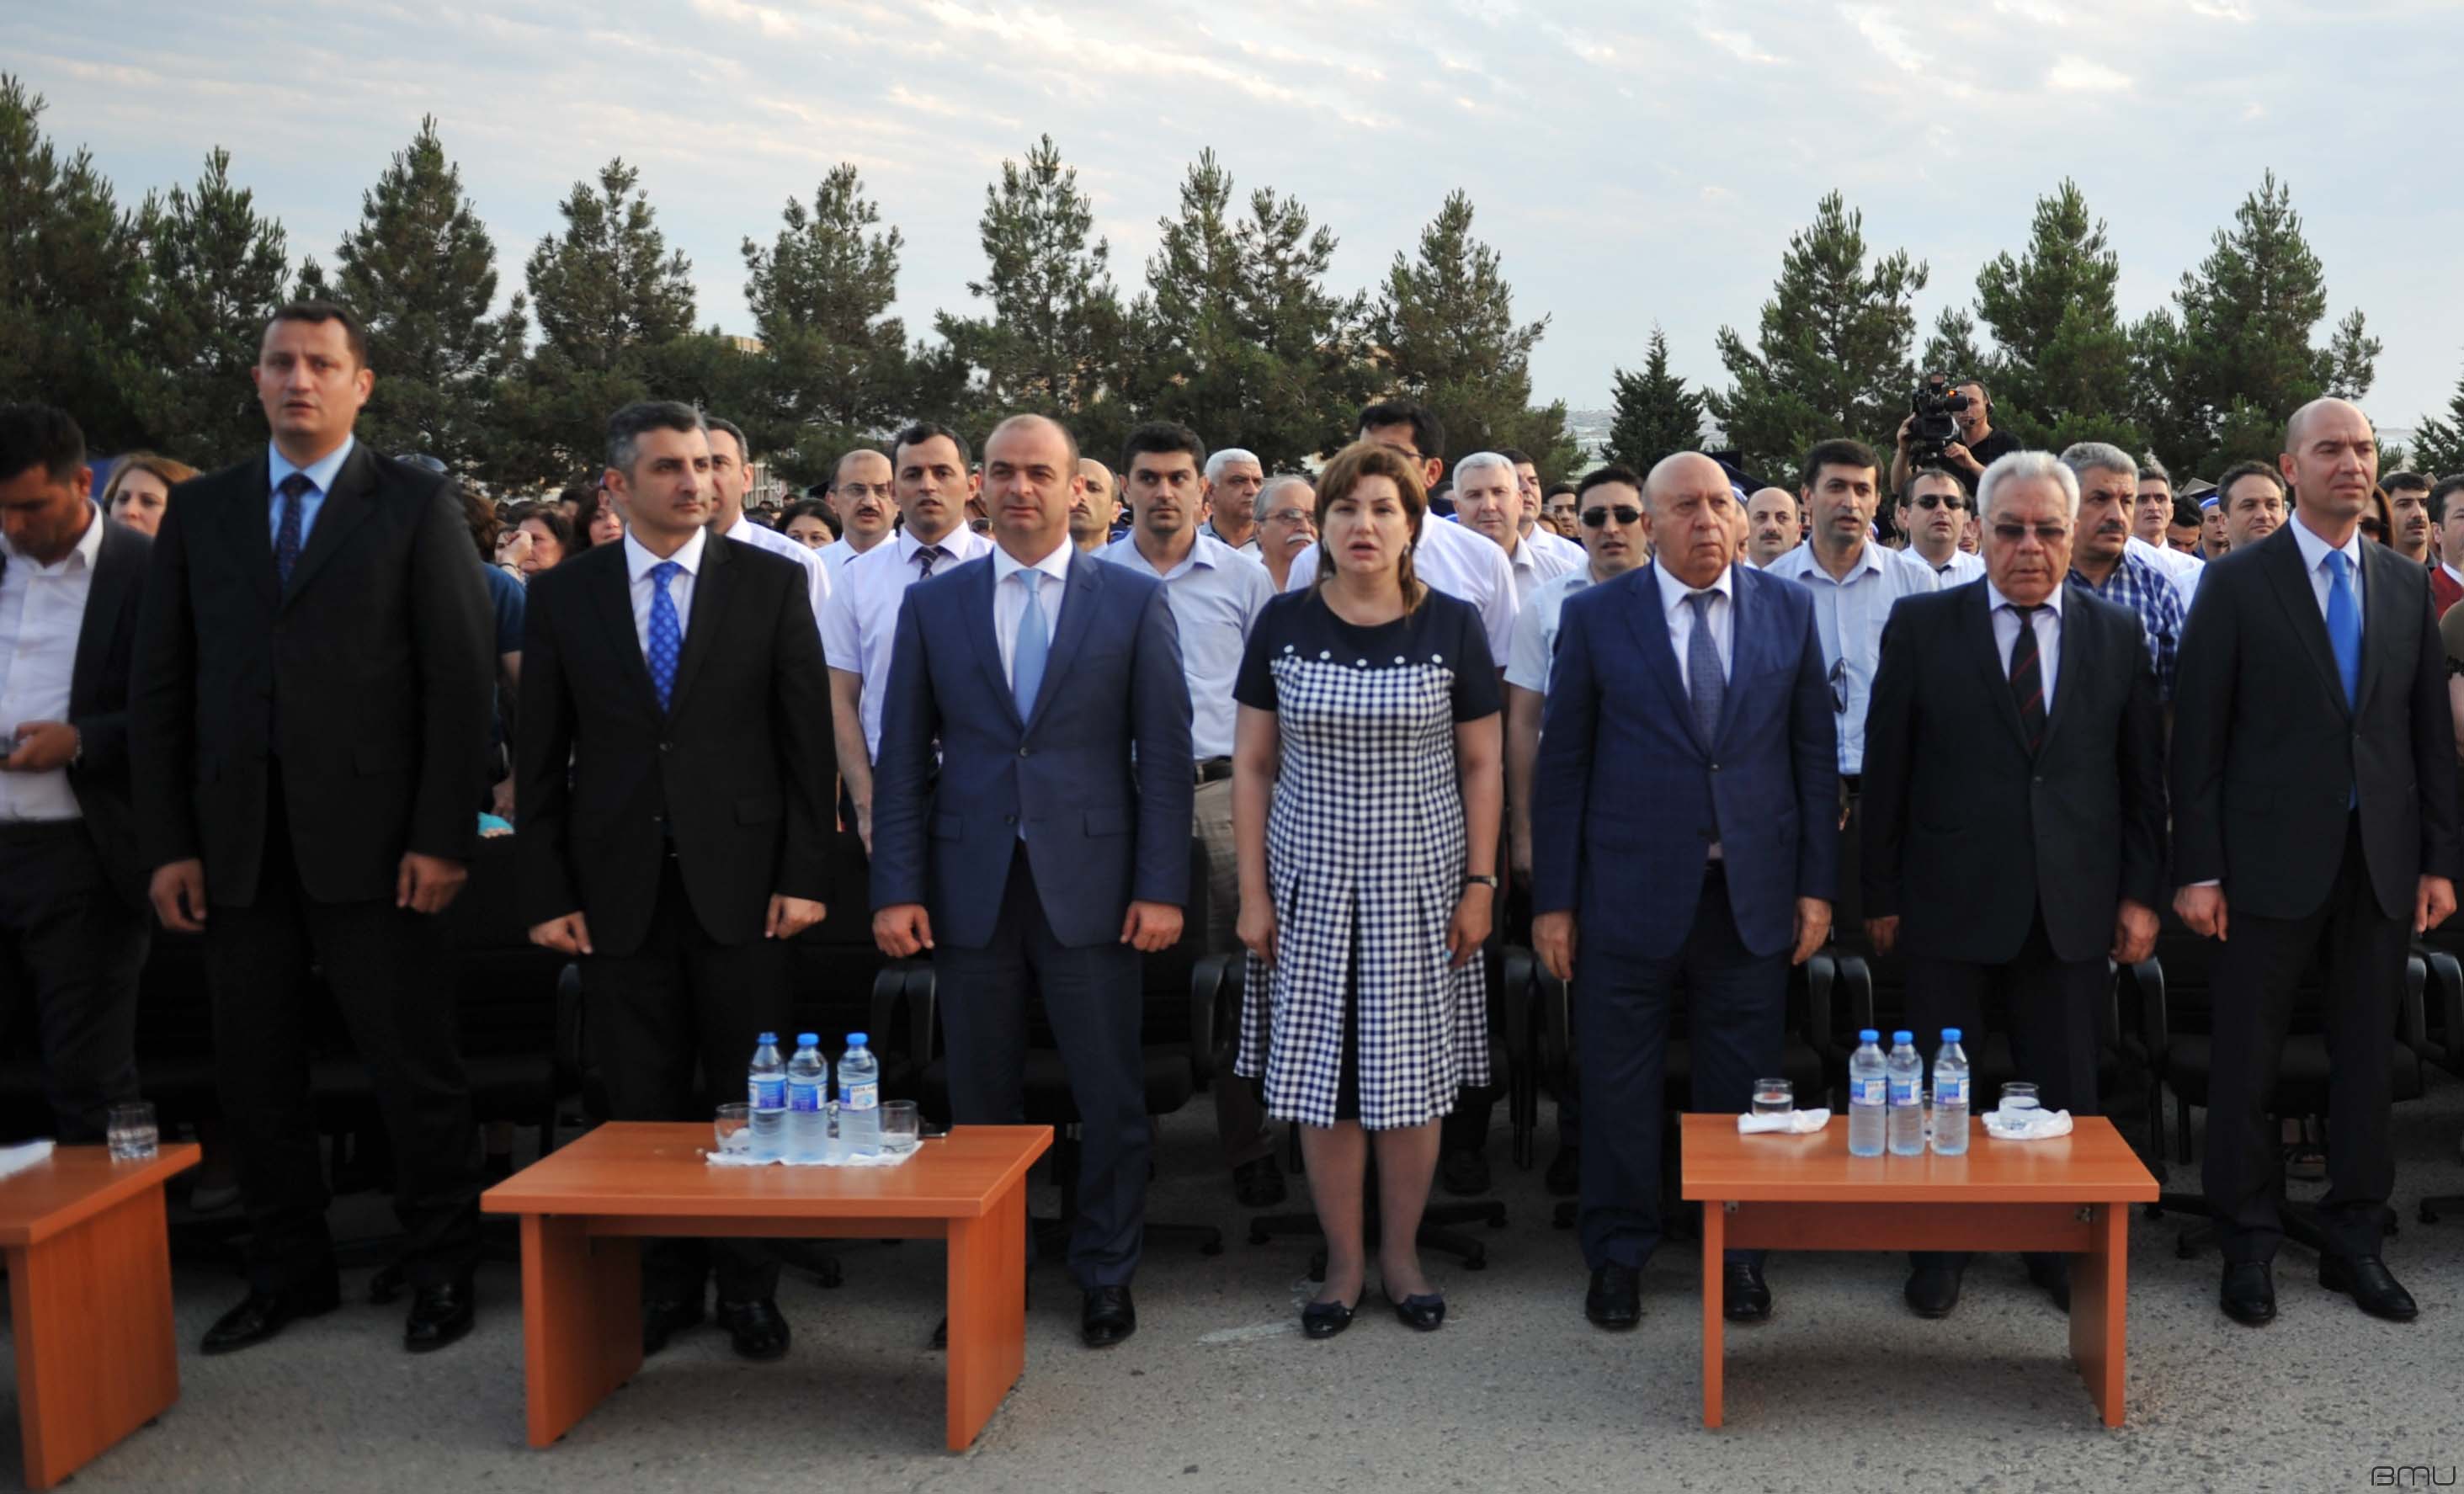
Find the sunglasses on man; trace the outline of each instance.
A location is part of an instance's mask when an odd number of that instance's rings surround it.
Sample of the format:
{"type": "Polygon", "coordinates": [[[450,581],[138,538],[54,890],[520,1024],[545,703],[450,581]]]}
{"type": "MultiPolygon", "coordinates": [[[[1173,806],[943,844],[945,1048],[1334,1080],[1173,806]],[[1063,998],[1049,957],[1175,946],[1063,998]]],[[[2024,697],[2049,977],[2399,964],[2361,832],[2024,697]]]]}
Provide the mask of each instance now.
{"type": "Polygon", "coordinates": [[[1640,521],[1642,515],[1640,508],[1627,505],[1618,505],[1612,507],[1587,508],[1580,516],[1582,524],[1589,528],[1601,528],[1607,524],[1612,515],[1619,525],[1632,525],[1640,521]]]}
{"type": "Polygon", "coordinates": [[[1911,501],[1914,507],[1930,511],[1939,508],[1947,508],[1955,512],[1965,512],[1967,507],[1965,500],[1958,496],[1934,493],[1928,493],[1918,496],[1911,501]]]}

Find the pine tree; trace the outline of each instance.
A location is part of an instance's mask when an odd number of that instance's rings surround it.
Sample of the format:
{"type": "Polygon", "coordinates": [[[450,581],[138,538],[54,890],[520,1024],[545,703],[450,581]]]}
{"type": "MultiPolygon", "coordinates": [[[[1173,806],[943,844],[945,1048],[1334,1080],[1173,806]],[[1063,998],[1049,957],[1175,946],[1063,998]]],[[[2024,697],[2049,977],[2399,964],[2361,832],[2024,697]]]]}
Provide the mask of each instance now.
{"type": "Polygon", "coordinates": [[[742,241],[747,300],[763,346],[760,388],[736,415],[759,443],[758,425],[769,428],[790,475],[810,481],[827,474],[838,455],[860,441],[879,436],[907,410],[912,380],[903,322],[887,313],[895,297],[902,235],[895,228],[881,230],[878,207],[865,196],[857,166],[844,163],[832,168],[816,187],[809,209],[790,195],[782,211],[781,229],[767,248],[749,237],[742,241]]]}
{"type": "Polygon", "coordinates": [[[1887,450],[1904,410],[1915,373],[1908,358],[1916,325],[1912,298],[1926,283],[1927,268],[1900,251],[1868,263],[1860,218],[1836,190],[1819,201],[1813,224],[1792,236],[1771,299],[1764,304],[1754,345],[1725,326],[1717,337],[1721,357],[1734,382],[1730,390],[1709,394],[1707,406],[1749,468],[1792,472],[1810,444],[1828,437],[1854,436],[1887,450]]]}
{"type": "Polygon", "coordinates": [[[1995,420],[2030,445],[2057,449],[2076,439],[2102,439],[2136,450],[2145,440],[2129,419],[2132,344],[2117,303],[2118,257],[2109,248],[2103,220],[2093,217],[2078,184],[2067,179],[2035,205],[2028,248],[2018,255],[1999,254],[1977,275],[1977,317],[1991,330],[1997,347],[1976,369],[1995,394],[1995,420]]]}
{"type": "Polygon", "coordinates": [[[1671,371],[1665,333],[1655,323],[1650,335],[1645,366],[1638,373],[1619,368],[1614,371],[1614,419],[1602,455],[1607,462],[1622,464],[1646,475],[1655,464],[1669,454],[1700,450],[1705,399],[1701,392],[1687,389],[1683,380],[1671,371]]]}
{"type": "Polygon", "coordinates": [[[462,189],[457,165],[449,161],[430,116],[363,198],[363,218],[336,249],[337,271],[330,283],[312,259],[302,273],[302,291],[323,291],[358,314],[366,324],[376,383],[359,429],[382,450],[426,450],[460,471],[488,458],[492,399],[496,383],[522,354],[525,298],[517,293],[503,315],[491,315],[497,285],[495,246],[462,189]]]}
{"type": "Polygon", "coordinates": [[[231,182],[229,151],[217,146],[209,152],[194,189],[175,185],[165,198],[149,194],[139,212],[138,227],[150,271],[149,293],[139,315],[139,347],[163,376],[147,423],[162,447],[194,465],[209,469],[234,460],[266,440],[266,428],[251,379],[266,323],[286,298],[290,282],[285,234],[278,223],[254,212],[253,192],[231,182]]]}
{"type": "Polygon", "coordinates": [[[1550,319],[1519,324],[1513,318],[1511,289],[1501,274],[1499,252],[1470,235],[1475,209],[1460,188],[1448,194],[1437,216],[1421,232],[1415,256],[1396,254],[1370,315],[1370,334],[1380,368],[1394,386],[1431,406],[1446,428],[1449,459],[1512,445],[1533,456],[1545,481],[1564,476],[1580,463],[1580,449],[1567,429],[1564,402],[1532,406],[1529,361],[1550,319]]]}
{"type": "Polygon", "coordinates": [[[2414,470],[2443,475],[2464,472],[2464,379],[2460,379],[2444,416],[2425,416],[2416,425],[2410,450],[2414,470]]]}
{"type": "Polygon", "coordinates": [[[2324,393],[2355,403],[2365,398],[2375,381],[2375,359],[2384,348],[2381,341],[2368,335],[2364,312],[2355,307],[2339,322],[2325,352],[2324,393]]]}
{"type": "Polygon", "coordinates": [[[968,283],[970,295],[991,301],[990,318],[961,318],[939,312],[935,325],[955,352],[982,375],[981,398],[991,411],[1033,410],[1069,419],[1089,450],[1104,450],[1084,423],[1120,424],[1118,413],[1097,414],[1092,406],[1117,389],[1124,319],[1109,272],[1110,244],[1092,236],[1093,208],[1048,134],[1028,151],[1023,164],[1004,160],[999,184],[988,186],[979,236],[989,266],[985,276],[968,283]]]}
{"type": "Polygon", "coordinates": [[[38,126],[47,102],[11,75],[0,74],[0,401],[45,401],[73,411],[95,451],[112,452],[148,442],[143,386],[154,372],[132,347],[130,339],[148,274],[134,220],[116,206],[111,188],[83,149],[64,158],[38,126]]]}

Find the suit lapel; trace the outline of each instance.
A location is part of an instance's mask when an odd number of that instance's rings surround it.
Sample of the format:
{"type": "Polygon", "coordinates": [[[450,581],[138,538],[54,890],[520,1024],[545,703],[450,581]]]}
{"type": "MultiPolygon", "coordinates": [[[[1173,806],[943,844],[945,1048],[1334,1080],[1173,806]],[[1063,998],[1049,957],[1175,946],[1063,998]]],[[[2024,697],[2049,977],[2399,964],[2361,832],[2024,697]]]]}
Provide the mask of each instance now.
{"type": "MultiPolygon", "coordinates": [[[[2351,714],[2351,703],[2347,699],[2299,542],[2292,531],[2295,520],[2289,520],[2276,534],[2260,543],[2272,583],[2297,635],[2300,637],[2326,695],[2340,712],[2351,714]]],[[[2367,650],[2364,648],[2365,670],[2367,650]]]]}
{"type": "Polygon", "coordinates": [[[1104,582],[1101,564],[1084,554],[1073,551],[1067,581],[1064,591],[1060,617],[1032,712],[1024,726],[1031,731],[1062,685],[1070,659],[1074,657],[1092,624],[1093,602],[1104,582]]]}
{"type": "MultiPolygon", "coordinates": [[[[1973,599],[1963,599],[1958,627],[1965,637],[1964,646],[1988,685],[1987,694],[1994,701],[1993,714],[2002,722],[2024,753],[2027,749],[2024,725],[2021,721],[1993,623],[1991,604],[1985,586],[1972,583],[1973,599]]],[[[2071,612],[2065,608],[2065,629],[2071,612]]],[[[2046,738],[2051,736],[2050,716],[2046,738]]]]}
{"type": "Polygon", "coordinates": [[[603,566],[604,574],[591,576],[588,588],[600,617],[600,636],[617,658],[619,670],[648,711],[655,717],[660,710],[640,643],[632,609],[629,568],[621,540],[615,547],[616,563],[603,566]]]}
{"type": "Polygon", "coordinates": [[[700,569],[694,580],[691,610],[668,713],[671,717],[681,712],[699,669],[722,633],[727,608],[737,590],[736,571],[729,553],[730,540],[705,535],[700,569]]]}
{"type": "Polygon", "coordinates": [[[1024,725],[1016,709],[1014,693],[1002,664],[996,628],[995,600],[997,587],[995,562],[988,555],[980,567],[968,573],[968,596],[965,610],[965,628],[974,645],[979,667],[991,691],[1014,726],[1023,732],[1024,725]]]}
{"type": "Polygon", "coordinates": [[[302,591],[313,577],[341,547],[351,533],[373,513],[374,462],[364,443],[355,444],[319,505],[316,524],[281,595],[285,607],[302,591]]]}
{"type": "Polygon", "coordinates": [[[2361,677],[2357,693],[2357,713],[2369,705],[2384,671],[2385,643],[2400,625],[2394,571],[2401,558],[2382,545],[2366,542],[2362,545],[2364,588],[2363,605],[2364,625],[2361,677]]]}
{"type": "Polygon", "coordinates": [[[1743,691],[1738,687],[1752,675],[1749,660],[1760,651],[1756,647],[1758,630],[1749,626],[1748,584],[1740,569],[1732,564],[1730,571],[1730,618],[1731,635],[1729,668],[1713,742],[1704,744],[1716,754],[1727,741],[1738,713],[1743,691]]]}
{"type": "MultiPolygon", "coordinates": [[[[2104,648],[2103,622],[2072,597],[2066,599],[2057,624],[2057,674],[2049,706],[2046,728],[2039,754],[2050,750],[2064,722],[2074,714],[2070,706],[2081,690],[2096,678],[2096,670],[2086,667],[2090,661],[2103,658],[2104,648]],[[2074,672],[2059,671],[2061,663],[2076,659],[2083,666],[2074,672]]],[[[2017,707],[2013,702],[2013,720],[2017,707]]]]}
{"type": "Polygon", "coordinates": [[[241,573],[249,577],[269,609],[280,606],[281,584],[274,560],[270,464],[261,452],[249,470],[237,502],[222,516],[222,528],[227,540],[241,561],[241,573]]]}
{"type": "Polygon", "coordinates": [[[134,573],[143,557],[135,536],[113,526],[98,508],[91,522],[105,526],[101,533],[73,663],[71,696],[81,705],[92,696],[117,633],[124,597],[135,578],[134,573]]]}
{"type": "Polygon", "coordinates": [[[1667,697],[1675,719],[1683,724],[1685,737],[1707,754],[1708,748],[1694,726],[1691,700],[1686,692],[1661,603],[1656,560],[1646,565],[1632,588],[1626,614],[1640,647],[1639,656],[1645,671],[1653,677],[1667,697]]]}

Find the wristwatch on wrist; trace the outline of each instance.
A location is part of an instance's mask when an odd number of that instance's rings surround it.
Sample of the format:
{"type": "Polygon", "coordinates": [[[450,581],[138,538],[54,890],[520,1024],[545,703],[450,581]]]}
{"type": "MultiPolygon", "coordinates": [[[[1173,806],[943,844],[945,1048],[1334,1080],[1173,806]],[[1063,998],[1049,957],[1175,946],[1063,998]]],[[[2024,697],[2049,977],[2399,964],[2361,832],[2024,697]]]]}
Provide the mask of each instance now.
{"type": "Polygon", "coordinates": [[[1502,880],[1495,874],[1467,874],[1464,880],[1466,886],[1477,885],[1485,886],[1492,890],[1499,890],[1502,880]]]}

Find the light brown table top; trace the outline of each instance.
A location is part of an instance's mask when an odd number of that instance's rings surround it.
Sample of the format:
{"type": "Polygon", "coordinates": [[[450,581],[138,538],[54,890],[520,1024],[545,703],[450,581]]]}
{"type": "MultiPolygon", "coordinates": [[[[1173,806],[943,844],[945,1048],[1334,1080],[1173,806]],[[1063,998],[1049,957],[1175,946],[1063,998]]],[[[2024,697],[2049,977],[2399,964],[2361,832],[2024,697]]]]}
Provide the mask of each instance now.
{"type": "Polygon", "coordinates": [[[104,1145],[57,1146],[47,1160],[0,1179],[0,1246],[23,1246],[48,1240],[144,1189],[158,1186],[201,1160],[202,1151],[197,1143],[162,1144],[155,1159],[141,1161],[115,1161],[104,1145]]]}
{"type": "Polygon", "coordinates": [[[2106,1117],[2077,1117],[2069,1136],[2031,1142],[1996,1141],[1986,1133],[1981,1119],[1971,1117],[1971,1148],[1963,1155],[1852,1157],[1847,1152],[1848,1118],[1836,1112],[1827,1128],[1814,1134],[1740,1134],[1732,1114],[1687,1114],[1683,1117],[1682,1197],[1689,1200],[1983,1203],[2141,1202],[2156,1200],[2160,1187],[2106,1117]]]}
{"type": "Polygon", "coordinates": [[[706,1219],[851,1218],[856,1219],[979,1218],[1051,1144],[1049,1126],[957,1127],[946,1137],[924,1140],[913,1160],[893,1168],[714,1167],[701,1156],[714,1138],[711,1123],[609,1123],[599,1126],[483,1194],[482,1208],[495,1214],[632,1216],[706,1219]]]}

